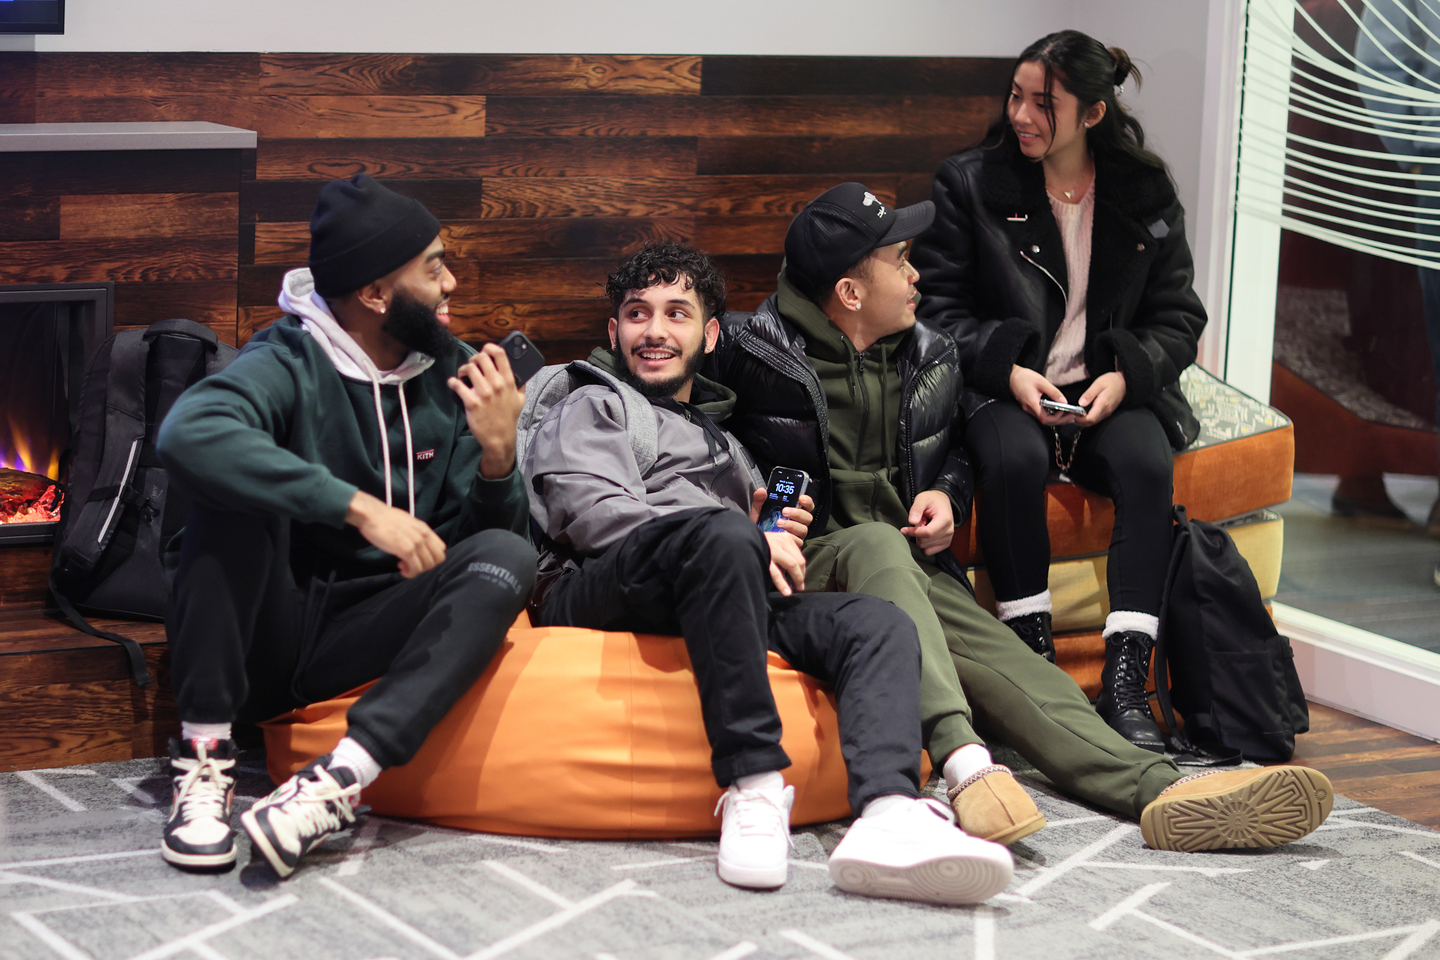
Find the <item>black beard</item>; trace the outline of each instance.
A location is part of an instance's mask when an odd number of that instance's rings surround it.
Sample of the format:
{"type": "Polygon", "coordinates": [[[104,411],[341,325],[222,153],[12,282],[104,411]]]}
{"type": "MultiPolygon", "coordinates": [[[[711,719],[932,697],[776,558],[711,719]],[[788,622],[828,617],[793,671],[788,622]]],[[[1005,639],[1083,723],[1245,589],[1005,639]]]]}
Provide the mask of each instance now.
{"type": "Polygon", "coordinates": [[[425,305],[416,298],[397,288],[392,299],[387,318],[382,325],[382,331],[392,337],[408,350],[418,352],[442,361],[453,352],[455,341],[446,326],[440,322],[434,309],[425,305]]]}
{"type": "Polygon", "coordinates": [[[685,365],[681,373],[670,379],[658,382],[647,382],[636,375],[618,345],[611,348],[617,367],[623,371],[623,379],[643,396],[650,398],[672,398],[696,376],[704,361],[705,353],[701,349],[685,359],[685,365]]]}

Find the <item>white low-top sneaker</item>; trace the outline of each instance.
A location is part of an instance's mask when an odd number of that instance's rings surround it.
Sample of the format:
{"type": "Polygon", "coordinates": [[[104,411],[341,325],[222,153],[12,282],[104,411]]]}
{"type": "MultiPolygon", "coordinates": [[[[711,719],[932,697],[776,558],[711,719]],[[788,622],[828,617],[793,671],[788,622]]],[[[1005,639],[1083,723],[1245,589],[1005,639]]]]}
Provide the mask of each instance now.
{"type": "Polygon", "coordinates": [[[833,883],[847,892],[870,896],[899,898],[945,904],[969,904],[981,902],[1006,889],[1013,875],[1013,859],[1007,847],[966,834],[955,825],[944,805],[930,798],[898,805],[881,815],[856,819],[828,860],[833,883]]]}
{"type": "Polygon", "coordinates": [[[716,813],[723,817],[717,864],[719,878],[733,885],[750,888],[775,888],[784,884],[787,876],[790,841],[789,820],[795,789],[789,785],[782,790],[764,789],[743,789],[731,784],[716,806],[716,813]]]}

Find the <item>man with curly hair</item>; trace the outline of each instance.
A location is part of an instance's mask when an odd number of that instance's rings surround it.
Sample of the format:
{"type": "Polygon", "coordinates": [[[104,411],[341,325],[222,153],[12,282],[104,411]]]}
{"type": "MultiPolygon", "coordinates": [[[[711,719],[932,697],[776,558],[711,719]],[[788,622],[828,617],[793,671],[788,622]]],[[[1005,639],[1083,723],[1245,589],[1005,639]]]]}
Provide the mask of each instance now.
{"type": "Polygon", "coordinates": [[[671,243],[641,250],[623,262],[606,287],[615,312],[609,322],[609,345],[569,368],[575,388],[540,421],[522,465],[533,492],[531,514],[545,535],[545,558],[538,598],[538,623],[682,635],[693,663],[716,782],[725,788],[717,870],[723,880],[742,887],[777,888],[787,877],[790,808],[794,794],[779,771],[790,765],[766,671],[767,649],[835,687],[852,810],[861,815],[830,857],[831,877],[846,891],[947,903],[977,903],[1005,889],[1014,865],[1005,847],[969,836],[956,828],[945,804],[920,798],[919,651],[914,624],[892,604],[870,597],[845,594],[804,595],[805,561],[800,547],[811,519],[809,497],[785,511],[781,530],[762,533],[754,523],[767,493],[747,453],[721,426],[735,395],[696,374],[706,354],[714,349],[725,304],[724,280],[703,253],[671,243]]]}

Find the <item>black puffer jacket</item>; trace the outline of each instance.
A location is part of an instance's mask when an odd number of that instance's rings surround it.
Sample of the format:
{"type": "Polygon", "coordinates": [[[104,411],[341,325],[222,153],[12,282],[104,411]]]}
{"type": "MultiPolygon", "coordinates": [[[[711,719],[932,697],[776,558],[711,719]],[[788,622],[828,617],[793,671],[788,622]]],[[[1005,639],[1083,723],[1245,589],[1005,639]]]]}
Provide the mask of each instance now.
{"type": "MultiPolygon", "coordinates": [[[[1009,140],[992,149],[972,150],[948,158],[937,173],[933,189],[935,225],[918,240],[911,260],[920,272],[920,319],[953,335],[959,344],[968,389],[965,406],[971,412],[988,397],[1010,398],[1009,373],[1013,363],[1043,372],[1051,344],[1065,315],[1068,280],[1061,237],[1046,193],[1041,165],[1027,160],[1009,140]]],[[[1183,449],[1198,435],[1199,426],[1177,384],[1181,371],[1193,362],[1207,315],[1193,288],[1194,268],[1184,231],[1183,212],[1166,172],[1129,159],[1097,157],[1091,257],[1086,309],[1085,363],[1092,376],[1118,368],[1127,378],[1123,408],[1149,407],[1156,413],[1173,447],[1183,449]]]]}
{"type": "MultiPolygon", "coordinates": [[[[805,352],[806,341],[800,330],[780,314],[774,294],[754,313],[730,312],[722,319],[720,340],[710,362],[716,379],[733,389],[738,400],[725,426],[745,445],[765,473],[777,465],[806,470],[814,480],[811,491],[817,505],[811,530],[824,530],[829,521],[832,498],[829,463],[829,426],[826,401],[818,378],[805,352]]],[[[919,491],[934,489],[946,493],[954,503],[957,528],[968,517],[975,482],[963,444],[963,418],[959,417],[962,386],[958,351],[952,339],[919,323],[896,357],[903,390],[898,438],[902,502],[909,505],[919,491]]],[[[947,550],[933,558],[944,569],[963,579],[963,571],[947,550]]]]}

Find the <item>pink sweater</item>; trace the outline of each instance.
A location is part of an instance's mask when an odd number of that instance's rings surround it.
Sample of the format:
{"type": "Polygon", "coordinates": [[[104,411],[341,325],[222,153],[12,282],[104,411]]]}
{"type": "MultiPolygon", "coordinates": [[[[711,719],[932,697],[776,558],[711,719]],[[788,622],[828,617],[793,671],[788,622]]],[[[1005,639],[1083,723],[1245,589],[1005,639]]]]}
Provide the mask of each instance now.
{"type": "Polygon", "coordinates": [[[1089,375],[1083,358],[1086,330],[1086,305],[1093,219],[1093,188],[1076,203],[1067,203],[1050,196],[1050,202],[1062,239],[1069,284],[1065,317],[1050,348],[1044,372],[1047,379],[1058,386],[1083,380],[1089,375]]]}

